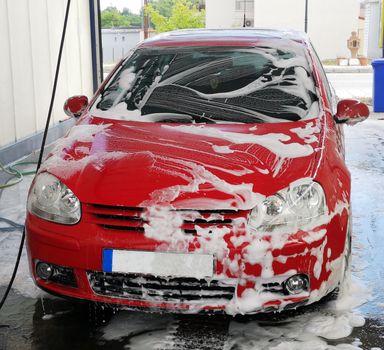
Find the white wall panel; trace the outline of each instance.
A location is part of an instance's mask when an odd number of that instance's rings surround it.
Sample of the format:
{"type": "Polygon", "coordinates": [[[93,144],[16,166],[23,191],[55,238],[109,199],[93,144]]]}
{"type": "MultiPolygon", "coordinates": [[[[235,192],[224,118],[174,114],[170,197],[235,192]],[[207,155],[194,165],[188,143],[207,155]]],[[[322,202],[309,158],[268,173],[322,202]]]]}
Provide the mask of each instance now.
{"type": "Polygon", "coordinates": [[[45,127],[45,119],[48,111],[50,99],[50,95],[52,88],[51,55],[49,47],[49,41],[48,14],[46,0],[38,0],[29,5],[31,42],[32,50],[32,60],[34,76],[35,103],[36,109],[36,119],[37,131],[45,127]]]}
{"type": "Polygon", "coordinates": [[[16,138],[16,133],[14,115],[14,103],[13,88],[12,67],[10,53],[10,45],[8,25],[8,13],[6,1],[0,0],[0,45],[1,49],[0,60],[0,145],[14,142],[16,138]]]}
{"type": "MultiPolygon", "coordinates": [[[[1,147],[42,130],[44,126],[49,105],[55,72],[67,0],[0,0],[0,42],[2,50],[0,57],[1,72],[0,77],[0,102],[1,108],[0,143],[1,147]]],[[[92,97],[92,70],[89,7],[87,0],[72,0],[64,49],[53,113],[53,121],[57,122],[66,118],[63,109],[63,104],[68,97],[75,94],[82,94],[92,97]]]]}
{"type": "Polygon", "coordinates": [[[30,25],[28,7],[28,0],[19,0],[17,1],[7,0],[9,24],[10,50],[12,65],[12,70],[14,93],[14,115],[16,126],[16,138],[19,139],[28,136],[36,131],[35,94],[33,78],[32,53],[31,48],[30,25]]]}

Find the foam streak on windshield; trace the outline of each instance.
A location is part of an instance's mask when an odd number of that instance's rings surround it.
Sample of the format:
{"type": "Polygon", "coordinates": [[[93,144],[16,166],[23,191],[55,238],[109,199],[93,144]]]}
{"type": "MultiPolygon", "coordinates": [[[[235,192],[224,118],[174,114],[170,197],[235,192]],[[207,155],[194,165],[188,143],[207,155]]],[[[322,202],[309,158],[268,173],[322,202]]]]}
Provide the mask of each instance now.
{"type": "Polygon", "coordinates": [[[184,122],[255,123],[271,123],[285,121],[294,121],[313,118],[319,114],[318,94],[308,60],[301,44],[276,40],[272,45],[249,48],[220,47],[154,48],[138,50],[125,62],[122,69],[112,78],[111,82],[99,97],[91,110],[92,115],[113,119],[155,122],[169,121],[167,115],[181,114],[187,116],[184,122]],[[164,114],[164,119],[159,118],[159,114],[164,114]]]}

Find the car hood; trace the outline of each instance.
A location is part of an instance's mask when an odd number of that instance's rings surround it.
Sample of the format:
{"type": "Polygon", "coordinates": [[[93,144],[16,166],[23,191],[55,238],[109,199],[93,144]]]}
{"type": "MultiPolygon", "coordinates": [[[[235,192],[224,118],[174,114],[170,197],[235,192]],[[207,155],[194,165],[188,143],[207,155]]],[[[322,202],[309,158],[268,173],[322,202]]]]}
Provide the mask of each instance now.
{"type": "Polygon", "coordinates": [[[321,146],[322,132],[321,119],[293,122],[266,124],[190,124],[148,123],[105,119],[88,116],[83,118],[69,132],[66,137],[59,140],[42,166],[41,171],[47,171],[59,178],[74,192],[83,203],[139,207],[160,205],[189,209],[251,209],[260,198],[274,193],[286,187],[292,182],[302,178],[313,176],[321,146]]]}

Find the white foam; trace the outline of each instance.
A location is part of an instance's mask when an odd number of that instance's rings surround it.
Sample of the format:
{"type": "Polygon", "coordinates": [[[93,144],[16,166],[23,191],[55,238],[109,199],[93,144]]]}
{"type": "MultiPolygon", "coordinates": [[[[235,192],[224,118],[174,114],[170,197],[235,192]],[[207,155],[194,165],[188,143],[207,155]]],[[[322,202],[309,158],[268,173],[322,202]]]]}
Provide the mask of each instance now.
{"type": "MultiPolygon", "coordinates": [[[[285,41],[279,40],[275,42],[270,41],[263,47],[249,49],[235,48],[236,52],[252,53],[262,56],[275,67],[283,70],[280,75],[273,74],[276,69],[272,68],[247,85],[231,91],[207,94],[192,88],[187,84],[181,84],[184,90],[189,90],[208,104],[214,99],[226,99],[241,97],[265,89],[274,90],[279,93],[284,92],[300,98],[305,102],[307,108],[283,104],[280,109],[297,115],[302,119],[309,119],[319,114],[320,108],[318,101],[312,101],[309,92],[316,94],[317,90],[311,74],[312,69],[308,63],[307,54],[302,44],[291,41],[289,46],[285,41]],[[284,50],[292,55],[292,57],[283,59],[279,57],[278,50],[284,50]],[[295,74],[283,74],[290,68],[294,69],[295,74]],[[289,76],[289,84],[282,84],[287,80],[289,76]]],[[[127,106],[124,101],[131,97],[133,87],[137,80],[141,78],[145,67],[150,61],[146,61],[141,69],[134,73],[132,67],[122,71],[117,85],[117,91],[110,92],[109,96],[103,97],[112,103],[112,107],[105,111],[97,108],[102,96],[97,100],[91,110],[93,115],[116,119],[136,120],[140,117],[142,109],[150,98],[154,90],[159,87],[173,86],[178,85],[178,82],[206,69],[210,69],[212,62],[202,63],[197,66],[183,70],[162,80],[164,74],[170,67],[166,65],[161,72],[157,72],[150,86],[146,87],[144,95],[138,99],[136,95],[134,110],[127,110],[127,106]]],[[[266,122],[279,122],[278,118],[269,117],[268,113],[256,112],[248,111],[266,122]]]]}
{"type": "MultiPolygon", "coordinates": [[[[350,336],[354,327],[360,327],[364,325],[364,318],[352,308],[359,306],[366,298],[366,291],[359,281],[348,279],[345,284],[340,297],[337,302],[325,304],[317,311],[303,313],[285,320],[281,324],[272,322],[264,324],[257,321],[242,323],[232,322],[229,331],[230,336],[225,347],[226,350],[237,348],[244,350],[266,349],[297,350],[306,350],[311,349],[322,350],[341,349],[356,350],[361,348],[358,342],[348,343],[333,345],[328,344],[327,340],[335,340],[344,338],[350,336]],[[340,303],[346,308],[339,309],[334,305],[340,303]],[[349,300],[354,302],[343,302],[343,300],[349,300]]],[[[247,295],[252,297],[254,292],[247,295]]]]}
{"type": "Polygon", "coordinates": [[[165,206],[171,206],[176,204],[180,207],[189,208],[210,208],[214,209],[221,208],[231,208],[248,209],[253,207],[265,197],[253,191],[253,184],[246,183],[234,185],[228,182],[214,174],[205,167],[190,161],[178,160],[179,170],[183,170],[183,174],[187,174],[188,183],[184,185],[177,185],[166,188],[156,190],[152,192],[149,199],[140,204],[141,206],[148,207],[156,206],[160,205],[165,206]],[[213,188],[219,191],[230,195],[232,197],[227,200],[216,200],[214,201],[210,198],[200,198],[193,200],[188,200],[178,199],[182,193],[193,193],[197,192],[201,184],[211,184],[213,188]]]}
{"type": "Polygon", "coordinates": [[[219,153],[226,154],[234,153],[235,151],[229,148],[231,147],[227,146],[223,146],[213,145],[212,148],[215,152],[219,153]]]}
{"type": "Polygon", "coordinates": [[[270,133],[262,135],[257,135],[250,133],[241,133],[225,131],[219,129],[208,127],[204,125],[199,126],[183,125],[176,126],[162,125],[163,128],[189,134],[201,135],[213,138],[225,140],[235,144],[256,144],[264,147],[275,154],[280,158],[298,158],[307,156],[312,154],[315,150],[310,145],[306,144],[305,145],[294,142],[287,143],[292,140],[289,135],[278,133],[270,133]]]}
{"type": "Polygon", "coordinates": [[[102,338],[108,341],[119,340],[125,338],[129,338],[129,347],[136,350],[143,350],[158,349],[166,340],[167,334],[174,320],[171,315],[163,315],[160,317],[156,314],[145,314],[136,312],[122,311],[114,316],[106,326],[101,329],[103,333],[102,338]]]}
{"type": "Polygon", "coordinates": [[[294,128],[290,130],[291,132],[295,133],[307,143],[313,143],[317,141],[318,141],[318,139],[316,135],[320,132],[320,128],[318,120],[314,122],[305,124],[305,127],[299,128],[294,128]]]}

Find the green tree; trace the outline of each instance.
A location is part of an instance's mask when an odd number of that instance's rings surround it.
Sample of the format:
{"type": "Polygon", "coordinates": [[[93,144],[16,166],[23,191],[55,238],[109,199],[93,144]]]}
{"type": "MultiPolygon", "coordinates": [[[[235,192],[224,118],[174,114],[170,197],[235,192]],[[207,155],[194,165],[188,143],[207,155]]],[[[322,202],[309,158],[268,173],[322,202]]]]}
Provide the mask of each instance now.
{"type": "MultiPolygon", "coordinates": [[[[171,17],[173,7],[175,6],[176,0],[150,0],[151,5],[155,8],[154,9],[158,11],[160,15],[161,15],[168,18],[171,17]]],[[[201,5],[205,5],[205,0],[189,0],[189,1],[192,5],[198,7],[199,9],[201,5]]]]}
{"type": "Polygon", "coordinates": [[[192,28],[200,28],[204,27],[205,15],[205,10],[199,11],[196,4],[196,1],[192,2],[187,0],[162,0],[163,4],[168,4],[172,1],[174,3],[171,9],[171,13],[169,17],[167,17],[161,14],[158,8],[157,10],[153,4],[149,4],[145,9],[146,13],[150,15],[151,21],[154,25],[157,32],[162,32],[169,31],[177,29],[192,28]]]}
{"type": "Polygon", "coordinates": [[[156,1],[152,1],[151,4],[156,11],[162,16],[166,17],[167,18],[171,17],[173,7],[175,6],[176,0],[154,0],[156,1]]]}
{"type": "Polygon", "coordinates": [[[101,12],[101,24],[102,28],[124,27],[128,27],[130,26],[130,22],[128,18],[127,17],[122,15],[115,7],[109,7],[107,8],[101,12]]]}
{"type": "Polygon", "coordinates": [[[123,16],[127,18],[130,23],[131,26],[136,27],[141,27],[142,25],[142,16],[137,14],[132,13],[128,8],[123,8],[122,12],[121,13],[123,16]]]}

